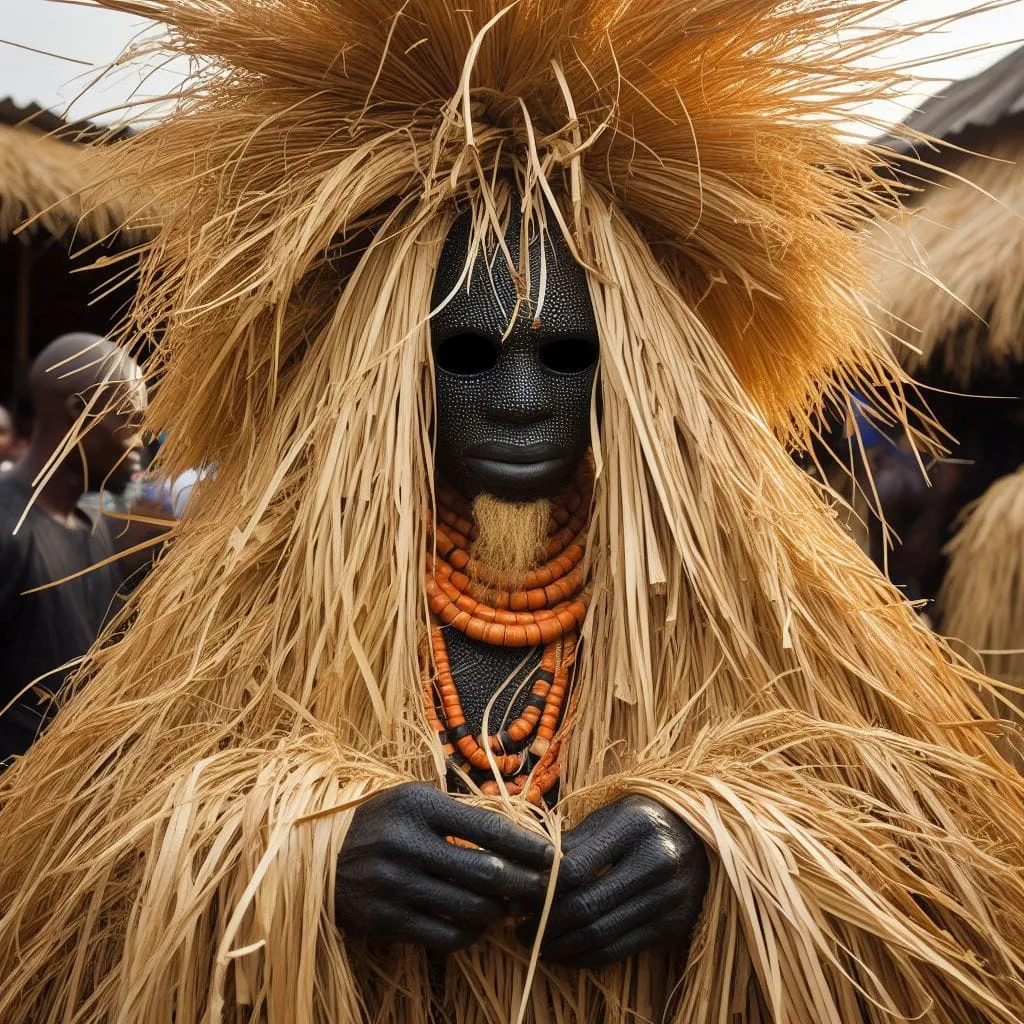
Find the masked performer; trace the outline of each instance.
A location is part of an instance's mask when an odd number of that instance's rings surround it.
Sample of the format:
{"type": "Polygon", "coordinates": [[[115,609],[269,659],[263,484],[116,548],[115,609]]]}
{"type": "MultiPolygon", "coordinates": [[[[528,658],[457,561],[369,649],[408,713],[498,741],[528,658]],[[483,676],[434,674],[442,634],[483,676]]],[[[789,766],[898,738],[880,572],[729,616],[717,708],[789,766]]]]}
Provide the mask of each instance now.
{"type": "Polygon", "coordinates": [[[119,174],[146,179],[165,220],[143,261],[134,328],[154,343],[152,424],[173,424],[164,455],[168,472],[216,460],[169,550],[131,603],[132,627],[92,652],[77,694],[0,789],[0,1019],[51,1021],[705,1022],[1020,1021],[1024,810],[1018,777],[994,752],[976,678],[934,639],[835,524],[825,501],[791,459],[829,389],[880,384],[891,371],[856,298],[862,267],[853,225],[873,203],[872,154],[837,142],[832,105],[866,96],[861,57],[887,40],[864,29],[884,3],[747,0],[499,3],[495,0],[106,0],[103,5],[166,21],[172,50],[198,59],[195,85],[171,117],[125,143],[119,174]]]}

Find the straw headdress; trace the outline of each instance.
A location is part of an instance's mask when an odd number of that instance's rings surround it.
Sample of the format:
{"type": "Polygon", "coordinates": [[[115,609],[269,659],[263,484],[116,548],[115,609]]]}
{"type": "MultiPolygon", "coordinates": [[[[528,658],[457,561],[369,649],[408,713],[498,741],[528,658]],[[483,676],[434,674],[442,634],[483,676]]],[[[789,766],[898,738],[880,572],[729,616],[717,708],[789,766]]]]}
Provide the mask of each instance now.
{"type": "Polygon", "coordinates": [[[837,142],[841,106],[885,87],[860,59],[887,40],[864,26],[887,2],[770,0],[520,0],[105,0],[101,5],[163,20],[170,49],[197,59],[195,80],[173,116],[121,147],[119,170],[153,186],[165,220],[145,259],[132,331],[155,342],[152,424],[172,424],[166,469],[215,459],[218,471],[119,625],[83,666],[80,690],[36,747],[0,782],[0,1019],[73,1022],[582,1022],[652,1020],[796,1024],[1020,1022],[1024,1003],[1024,806],[1019,778],[994,752],[976,677],[929,633],[836,525],[825,500],[786,452],[839,379],[886,382],[887,362],[856,297],[863,281],[855,224],[871,208],[873,154],[837,142]],[[522,202],[526,230],[563,231],[587,267],[603,350],[592,535],[592,598],[559,806],[535,819],[514,799],[495,806],[553,835],[616,795],[638,791],[660,800],[691,824],[713,852],[712,883],[686,974],[678,951],[659,950],[592,974],[535,965],[502,928],[450,961],[440,982],[415,948],[374,953],[338,934],[329,897],[336,855],[358,800],[404,779],[443,780],[443,766],[419,705],[418,652],[427,618],[421,573],[432,487],[429,301],[440,244],[460,210],[471,209],[477,243],[499,234],[509,201],[522,202]]]}

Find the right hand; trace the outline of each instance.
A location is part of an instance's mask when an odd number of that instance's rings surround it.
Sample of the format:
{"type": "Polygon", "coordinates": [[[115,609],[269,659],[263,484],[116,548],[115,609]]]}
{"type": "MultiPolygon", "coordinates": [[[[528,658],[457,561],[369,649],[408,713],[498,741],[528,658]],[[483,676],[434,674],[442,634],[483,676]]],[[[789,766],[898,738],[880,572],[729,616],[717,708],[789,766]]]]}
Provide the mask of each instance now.
{"type": "Polygon", "coordinates": [[[474,943],[491,922],[509,915],[508,903],[530,908],[541,904],[555,851],[548,840],[517,826],[498,813],[466,804],[424,783],[406,783],[381,793],[358,808],[338,857],[335,890],[336,922],[343,931],[384,942],[412,943],[438,952],[451,952],[474,943]],[[468,849],[446,841],[450,835],[469,842],[482,849],[468,849]]]}

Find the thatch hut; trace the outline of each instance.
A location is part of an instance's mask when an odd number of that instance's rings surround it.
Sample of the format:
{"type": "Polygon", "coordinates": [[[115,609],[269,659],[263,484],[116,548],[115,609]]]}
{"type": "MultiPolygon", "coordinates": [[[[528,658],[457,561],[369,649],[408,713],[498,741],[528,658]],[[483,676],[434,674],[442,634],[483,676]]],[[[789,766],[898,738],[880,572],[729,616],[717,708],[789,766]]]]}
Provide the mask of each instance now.
{"type": "Polygon", "coordinates": [[[97,259],[125,253],[140,239],[140,227],[128,227],[131,211],[139,206],[132,197],[109,190],[101,193],[89,183],[102,176],[108,148],[102,143],[116,140],[117,134],[87,123],[70,124],[38,107],[20,108],[10,100],[0,101],[0,404],[15,401],[27,367],[35,353],[56,336],[67,331],[80,330],[107,333],[131,298],[131,285],[109,283],[130,268],[130,261],[107,270],[88,269],[97,259]]]}
{"type": "MultiPolygon", "coordinates": [[[[937,467],[923,513],[907,519],[903,544],[917,559],[928,546],[919,533],[926,514],[932,531],[934,591],[919,595],[938,598],[933,613],[939,627],[979,652],[1024,649],[1024,410],[1024,51],[1021,47],[978,76],[956,84],[928,102],[905,123],[908,130],[942,140],[941,148],[922,143],[903,149],[902,184],[918,191],[902,223],[880,226],[886,256],[880,275],[885,320],[905,365],[925,387],[924,396],[955,440],[949,459],[937,467]],[[918,158],[938,166],[925,174],[918,158]]],[[[1017,684],[1024,683],[1024,656],[992,653],[984,656],[987,671],[1017,684]]],[[[903,556],[896,552],[897,577],[903,556]]]]}
{"type": "Polygon", "coordinates": [[[909,262],[884,276],[885,304],[902,345],[905,364],[912,370],[932,369],[966,386],[980,374],[1000,374],[1024,361],[1024,147],[1024,46],[974,78],[958,83],[928,102],[905,123],[908,129],[943,140],[944,147],[904,147],[903,179],[922,188],[899,243],[925,256],[930,280],[909,262]],[[915,157],[920,157],[940,168],[921,177],[915,157]]]}

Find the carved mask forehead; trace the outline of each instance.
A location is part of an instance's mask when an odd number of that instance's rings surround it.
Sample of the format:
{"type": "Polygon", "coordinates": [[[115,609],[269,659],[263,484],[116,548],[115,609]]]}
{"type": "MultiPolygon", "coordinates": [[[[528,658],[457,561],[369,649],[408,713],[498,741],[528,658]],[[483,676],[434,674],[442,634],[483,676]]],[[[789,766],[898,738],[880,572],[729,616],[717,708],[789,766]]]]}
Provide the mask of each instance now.
{"type": "MultiPolygon", "coordinates": [[[[444,245],[433,289],[432,308],[437,309],[459,285],[452,299],[432,318],[437,404],[435,424],[436,459],[438,474],[471,498],[484,491],[511,502],[558,496],[573,477],[590,444],[590,408],[599,354],[597,328],[585,273],[558,232],[544,239],[546,286],[544,304],[538,318],[536,304],[541,280],[541,241],[535,237],[530,240],[531,299],[521,304],[509,329],[518,296],[504,252],[479,251],[467,280],[460,285],[469,246],[471,221],[465,216],[455,223],[444,245]]],[[[519,217],[512,217],[505,240],[515,266],[519,266],[519,217]]]]}

